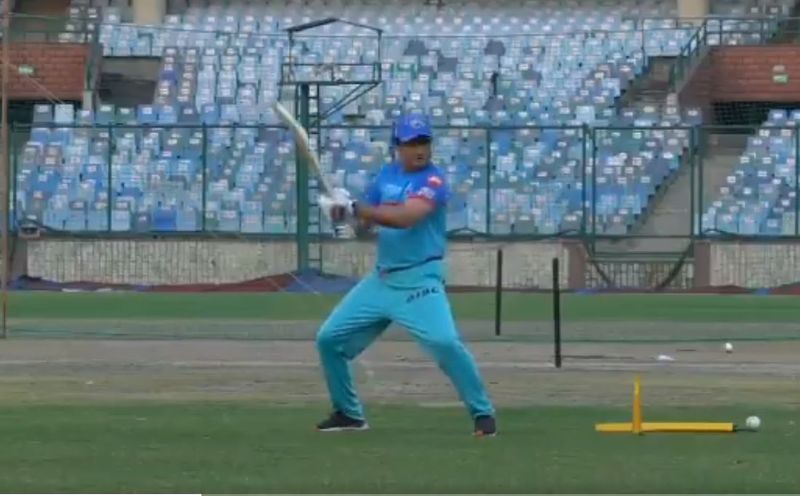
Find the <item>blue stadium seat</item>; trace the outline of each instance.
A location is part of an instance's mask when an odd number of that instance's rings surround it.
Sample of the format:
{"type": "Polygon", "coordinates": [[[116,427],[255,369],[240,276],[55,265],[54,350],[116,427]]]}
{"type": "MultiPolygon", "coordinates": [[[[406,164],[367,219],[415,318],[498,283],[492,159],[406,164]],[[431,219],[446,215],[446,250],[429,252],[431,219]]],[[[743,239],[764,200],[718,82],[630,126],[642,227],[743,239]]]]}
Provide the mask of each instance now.
{"type": "MultiPolygon", "coordinates": [[[[658,187],[679,169],[689,140],[687,135],[646,129],[661,123],[701,125],[700,111],[671,106],[662,114],[652,107],[619,109],[621,96],[645,67],[640,28],[650,30],[644,41],[647,55],[677,55],[694,28],[663,17],[676,17],[675,3],[643,0],[637,2],[576,0],[568,6],[556,0],[546,0],[533,11],[525,5],[498,8],[475,2],[456,10],[425,7],[406,19],[400,2],[316,6],[315,13],[357,19],[384,29],[384,84],[331,116],[329,123],[343,123],[356,116],[385,130],[327,129],[319,151],[323,165],[337,183],[362,192],[372,174],[389,157],[388,125],[402,111],[419,110],[430,114],[435,125],[569,126],[573,129],[503,130],[488,134],[479,130],[438,131],[435,159],[446,171],[456,198],[447,215],[454,227],[497,232],[551,233],[583,225],[584,202],[594,202],[584,181],[592,166],[580,125],[630,125],[642,128],[636,132],[610,133],[598,140],[598,208],[602,229],[625,231],[644,210],[658,187]]],[[[111,230],[209,230],[280,233],[294,230],[294,147],[290,135],[274,129],[218,128],[217,124],[277,124],[271,105],[278,95],[281,64],[289,54],[287,39],[275,33],[311,17],[297,1],[274,6],[179,1],[164,19],[166,30],[127,24],[131,14],[127,6],[106,8],[94,13],[105,21],[98,35],[107,56],[149,55],[162,58],[153,102],[134,108],[100,104],[94,114],[74,111],[71,106],[36,106],[30,140],[22,151],[16,180],[23,189],[14,200],[20,214],[45,215],[56,224],[96,229],[102,223],[93,206],[112,203],[111,230]],[[144,130],[98,128],[90,131],[64,127],[74,122],[99,125],[136,124],[151,126],[144,130]],[[39,209],[55,195],[86,204],[83,219],[62,203],[39,209]],[[195,129],[169,129],[171,124],[198,125],[195,129]],[[204,196],[209,208],[201,220],[204,196]]],[[[353,25],[331,24],[319,29],[329,39],[309,39],[292,56],[302,63],[369,60],[379,49],[353,25]]],[[[793,148],[778,135],[767,134],[752,150],[754,162],[741,178],[753,184],[750,197],[776,205],[787,197],[781,188],[763,189],[759,171],[788,182],[792,176],[793,148]]],[[[781,229],[789,211],[737,213],[731,223],[751,230],[754,220],[781,229]]],[[[749,35],[722,22],[720,42],[738,41],[749,35]]],[[[800,113],[769,115],[772,127],[800,121],[800,113]]],[[[324,109],[345,93],[343,88],[332,88],[318,100],[324,109]]],[[[369,68],[342,69],[344,77],[368,77],[369,68]]],[[[318,68],[304,67],[301,76],[313,78],[318,68]]],[[[730,0],[725,8],[739,9],[745,2],[730,0]]]]}

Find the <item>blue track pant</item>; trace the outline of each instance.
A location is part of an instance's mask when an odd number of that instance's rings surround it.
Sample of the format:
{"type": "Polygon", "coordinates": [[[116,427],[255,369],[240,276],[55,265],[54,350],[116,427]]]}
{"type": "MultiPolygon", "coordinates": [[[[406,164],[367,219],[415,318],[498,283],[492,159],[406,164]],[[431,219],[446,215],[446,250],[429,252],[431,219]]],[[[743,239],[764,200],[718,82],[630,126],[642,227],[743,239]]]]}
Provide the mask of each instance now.
{"type": "Polygon", "coordinates": [[[356,419],[364,419],[364,411],[354,386],[349,364],[393,322],[405,327],[450,379],[471,416],[493,415],[494,411],[474,359],[459,337],[441,278],[416,268],[414,272],[400,276],[390,275],[386,278],[374,273],[365,278],[347,294],[323,324],[317,336],[317,344],[325,377],[334,409],[356,419]]]}

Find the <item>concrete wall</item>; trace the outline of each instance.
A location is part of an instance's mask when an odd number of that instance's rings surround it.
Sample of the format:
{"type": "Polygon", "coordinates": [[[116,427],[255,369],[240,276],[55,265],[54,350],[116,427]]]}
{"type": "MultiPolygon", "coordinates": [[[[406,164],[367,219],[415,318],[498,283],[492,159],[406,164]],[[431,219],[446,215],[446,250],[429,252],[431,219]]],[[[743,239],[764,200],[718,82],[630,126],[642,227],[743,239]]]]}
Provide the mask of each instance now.
{"type": "Polygon", "coordinates": [[[11,44],[10,51],[11,66],[8,88],[9,98],[13,100],[47,100],[53,97],[64,100],[82,100],[86,81],[86,67],[90,57],[90,46],[86,44],[73,44],[20,42],[11,44]],[[17,67],[23,65],[33,66],[35,72],[33,76],[23,76],[18,74],[17,67]]]}
{"type": "Polygon", "coordinates": [[[133,20],[135,24],[157,25],[162,23],[163,18],[167,11],[167,0],[133,0],[132,4],[133,16],[133,20]]]}
{"type": "Polygon", "coordinates": [[[730,285],[751,288],[766,288],[800,282],[800,242],[774,242],[764,243],[742,242],[717,242],[707,244],[707,278],[710,286],[725,286],[730,285]]]}
{"type": "MultiPolygon", "coordinates": [[[[40,240],[27,241],[25,252],[28,275],[61,282],[80,281],[138,284],[176,284],[237,282],[291,271],[296,268],[295,244],[290,241],[174,240],[40,240]]],[[[551,259],[557,257],[565,269],[561,275],[561,284],[566,287],[570,282],[569,263],[571,253],[580,248],[555,242],[525,242],[505,244],[460,242],[450,244],[448,284],[468,286],[491,286],[495,284],[497,248],[502,247],[504,252],[504,280],[507,287],[544,288],[552,286],[551,259]]],[[[374,263],[374,246],[372,242],[349,241],[325,244],[324,250],[324,271],[331,273],[358,277],[371,269],[374,263]]]]}
{"type": "MultiPolygon", "coordinates": [[[[290,241],[182,240],[55,240],[37,239],[24,242],[15,249],[15,273],[61,282],[86,281],[145,285],[237,282],[292,271],[296,268],[295,244],[290,241]]],[[[560,283],[563,288],[606,287],[606,283],[589,260],[582,244],[574,241],[545,241],[541,242],[491,243],[452,242],[450,246],[448,283],[452,285],[489,287],[495,285],[497,249],[502,248],[504,254],[503,281],[506,288],[550,288],[552,284],[551,260],[558,257],[562,267],[560,283]]],[[[694,261],[686,261],[670,289],[683,289],[734,285],[748,288],[773,287],[800,281],[800,241],[770,242],[765,243],[705,241],[696,243],[694,261]]],[[[347,241],[326,244],[324,248],[324,271],[347,276],[361,276],[374,265],[374,247],[371,242],[347,241]]],[[[651,289],[664,280],[674,267],[674,262],[636,263],[623,259],[618,262],[599,262],[600,267],[613,283],[621,287],[651,289]]]]}
{"type": "Polygon", "coordinates": [[[696,24],[702,24],[703,18],[709,14],[710,6],[710,0],[677,0],[677,4],[679,16],[682,20],[689,20],[696,24]]]}

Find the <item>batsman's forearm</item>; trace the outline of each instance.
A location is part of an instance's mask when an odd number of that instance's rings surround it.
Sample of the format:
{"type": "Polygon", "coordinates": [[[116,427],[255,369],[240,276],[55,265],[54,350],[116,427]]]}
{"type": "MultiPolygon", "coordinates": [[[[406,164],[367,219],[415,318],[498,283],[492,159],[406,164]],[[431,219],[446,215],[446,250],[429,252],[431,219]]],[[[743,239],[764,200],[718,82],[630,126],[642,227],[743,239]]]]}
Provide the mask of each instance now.
{"type": "Polygon", "coordinates": [[[377,224],[381,226],[395,228],[407,228],[413,225],[416,220],[411,212],[406,209],[404,205],[382,205],[374,207],[372,206],[359,204],[357,210],[358,218],[364,222],[377,224]]]}
{"type": "Polygon", "coordinates": [[[370,222],[358,219],[360,220],[356,220],[354,229],[355,231],[356,237],[360,237],[359,238],[368,236],[372,231],[373,224],[370,222]]]}

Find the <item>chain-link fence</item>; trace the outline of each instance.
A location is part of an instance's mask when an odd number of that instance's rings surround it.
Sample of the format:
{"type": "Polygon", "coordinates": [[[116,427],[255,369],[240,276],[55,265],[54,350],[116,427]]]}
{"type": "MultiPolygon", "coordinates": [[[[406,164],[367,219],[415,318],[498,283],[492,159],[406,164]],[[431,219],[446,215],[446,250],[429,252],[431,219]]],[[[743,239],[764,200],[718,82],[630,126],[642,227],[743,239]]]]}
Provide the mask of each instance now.
{"type": "MultiPolygon", "coordinates": [[[[504,237],[593,236],[686,237],[717,234],[780,236],[797,236],[797,134],[790,116],[779,111],[762,127],[643,127],[438,126],[433,160],[446,174],[452,193],[447,220],[451,234],[504,237]]],[[[153,123],[149,126],[125,124],[89,125],[32,124],[13,128],[11,141],[12,191],[15,226],[34,225],[53,232],[90,233],[212,233],[236,235],[290,235],[297,232],[298,187],[293,142],[290,133],[278,126],[234,126],[153,123]]],[[[393,159],[389,126],[340,126],[323,126],[312,134],[323,168],[333,182],[360,195],[383,164],[393,159]]],[[[328,236],[330,228],[312,207],[309,232],[328,236]]],[[[117,109],[117,115],[146,119],[147,107],[136,117],[133,109],[117,109]]],[[[311,195],[300,195],[314,200],[317,181],[310,180],[311,195]]]]}

